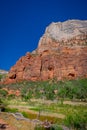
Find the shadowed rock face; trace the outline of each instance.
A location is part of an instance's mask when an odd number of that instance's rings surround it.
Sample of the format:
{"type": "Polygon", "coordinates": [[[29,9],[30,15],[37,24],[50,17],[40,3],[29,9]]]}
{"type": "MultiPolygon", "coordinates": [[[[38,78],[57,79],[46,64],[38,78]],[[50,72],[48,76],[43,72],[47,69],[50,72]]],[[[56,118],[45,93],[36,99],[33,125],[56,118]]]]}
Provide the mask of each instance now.
{"type": "Polygon", "coordinates": [[[57,80],[70,79],[75,79],[79,77],[87,77],[87,21],[73,20],[69,20],[69,21],[54,23],[50,24],[46,29],[45,33],[40,39],[37,49],[30,54],[31,53],[28,53],[24,56],[19,59],[15,65],[11,68],[9,72],[8,77],[6,80],[6,83],[15,82],[15,81],[24,80],[34,80],[32,81],[41,80],[46,80],[56,78],[57,80]]]}

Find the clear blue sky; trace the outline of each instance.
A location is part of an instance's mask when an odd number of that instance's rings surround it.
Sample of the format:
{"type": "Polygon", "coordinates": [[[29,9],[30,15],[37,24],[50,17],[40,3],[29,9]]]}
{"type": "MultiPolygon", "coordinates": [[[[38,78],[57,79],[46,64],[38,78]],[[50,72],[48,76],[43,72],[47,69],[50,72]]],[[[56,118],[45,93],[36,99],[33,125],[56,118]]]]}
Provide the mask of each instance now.
{"type": "Polygon", "coordinates": [[[37,48],[38,42],[40,38],[43,34],[45,30],[46,26],[47,26],[52,22],[64,21],[70,19],[76,19],[87,20],[87,0],[0,0],[0,69],[10,70],[11,65],[12,67],[21,56],[25,55],[26,52],[31,52],[35,49],[37,48]]]}

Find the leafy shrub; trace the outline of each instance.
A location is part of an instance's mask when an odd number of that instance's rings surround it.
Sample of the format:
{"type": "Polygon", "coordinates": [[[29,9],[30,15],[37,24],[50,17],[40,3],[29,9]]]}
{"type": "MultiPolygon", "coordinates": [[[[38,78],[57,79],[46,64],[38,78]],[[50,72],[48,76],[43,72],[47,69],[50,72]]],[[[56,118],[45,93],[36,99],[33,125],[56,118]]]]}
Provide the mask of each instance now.
{"type": "MultiPolygon", "coordinates": [[[[25,81],[18,83],[11,84],[5,85],[4,86],[5,87],[9,88],[8,89],[12,88],[10,89],[16,90],[20,90],[21,94],[21,96],[22,100],[27,101],[31,99],[32,98],[38,98],[50,100],[61,99],[61,98],[66,99],[66,98],[74,100],[76,99],[80,99],[84,101],[86,101],[87,99],[87,79],[79,79],[75,80],[71,80],[59,81],[54,80],[50,81],[36,81],[38,82],[25,81]],[[55,92],[56,89],[56,94],[55,92]]],[[[3,85],[0,85],[1,89],[3,87],[3,85]]]]}
{"type": "Polygon", "coordinates": [[[69,81],[61,82],[61,87],[59,89],[58,93],[59,97],[73,99],[79,99],[83,100],[87,98],[87,79],[79,79],[77,80],[73,80],[69,81]]]}

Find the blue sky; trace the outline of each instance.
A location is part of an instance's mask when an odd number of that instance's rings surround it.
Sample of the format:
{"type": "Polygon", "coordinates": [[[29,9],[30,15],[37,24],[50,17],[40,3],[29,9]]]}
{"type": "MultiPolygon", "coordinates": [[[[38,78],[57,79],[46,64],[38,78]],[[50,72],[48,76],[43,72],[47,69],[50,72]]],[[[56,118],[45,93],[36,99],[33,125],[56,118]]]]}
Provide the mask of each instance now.
{"type": "Polygon", "coordinates": [[[87,0],[0,0],[0,69],[2,69],[9,70],[11,66],[13,66],[20,57],[26,54],[26,52],[31,52],[35,49],[37,48],[39,39],[43,34],[45,30],[46,26],[47,26],[52,22],[65,21],[69,19],[76,19],[87,20],[87,0]]]}

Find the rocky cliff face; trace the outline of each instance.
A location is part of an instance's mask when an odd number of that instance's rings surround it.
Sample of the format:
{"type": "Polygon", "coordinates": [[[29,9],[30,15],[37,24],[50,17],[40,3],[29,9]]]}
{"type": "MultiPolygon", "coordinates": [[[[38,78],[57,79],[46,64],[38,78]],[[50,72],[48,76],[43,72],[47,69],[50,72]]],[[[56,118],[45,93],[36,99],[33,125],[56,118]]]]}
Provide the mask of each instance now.
{"type": "Polygon", "coordinates": [[[13,82],[21,80],[34,80],[32,81],[41,80],[46,80],[56,78],[57,80],[70,79],[75,79],[79,77],[87,77],[87,21],[75,20],[70,20],[63,22],[51,23],[46,29],[45,33],[40,39],[37,49],[31,53],[28,53],[24,56],[20,58],[17,62],[10,70],[6,82],[13,82]]]}
{"type": "Polygon", "coordinates": [[[45,33],[40,39],[38,46],[38,53],[40,53],[44,51],[44,50],[48,50],[56,52],[58,52],[58,48],[59,50],[60,46],[63,47],[65,46],[70,47],[82,46],[87,45],[87,21],[75,20],[68,20],[70,21],[66,21],[62,23],[61,22],[55,23],[51,23],[46,29],[45,33]]]}

